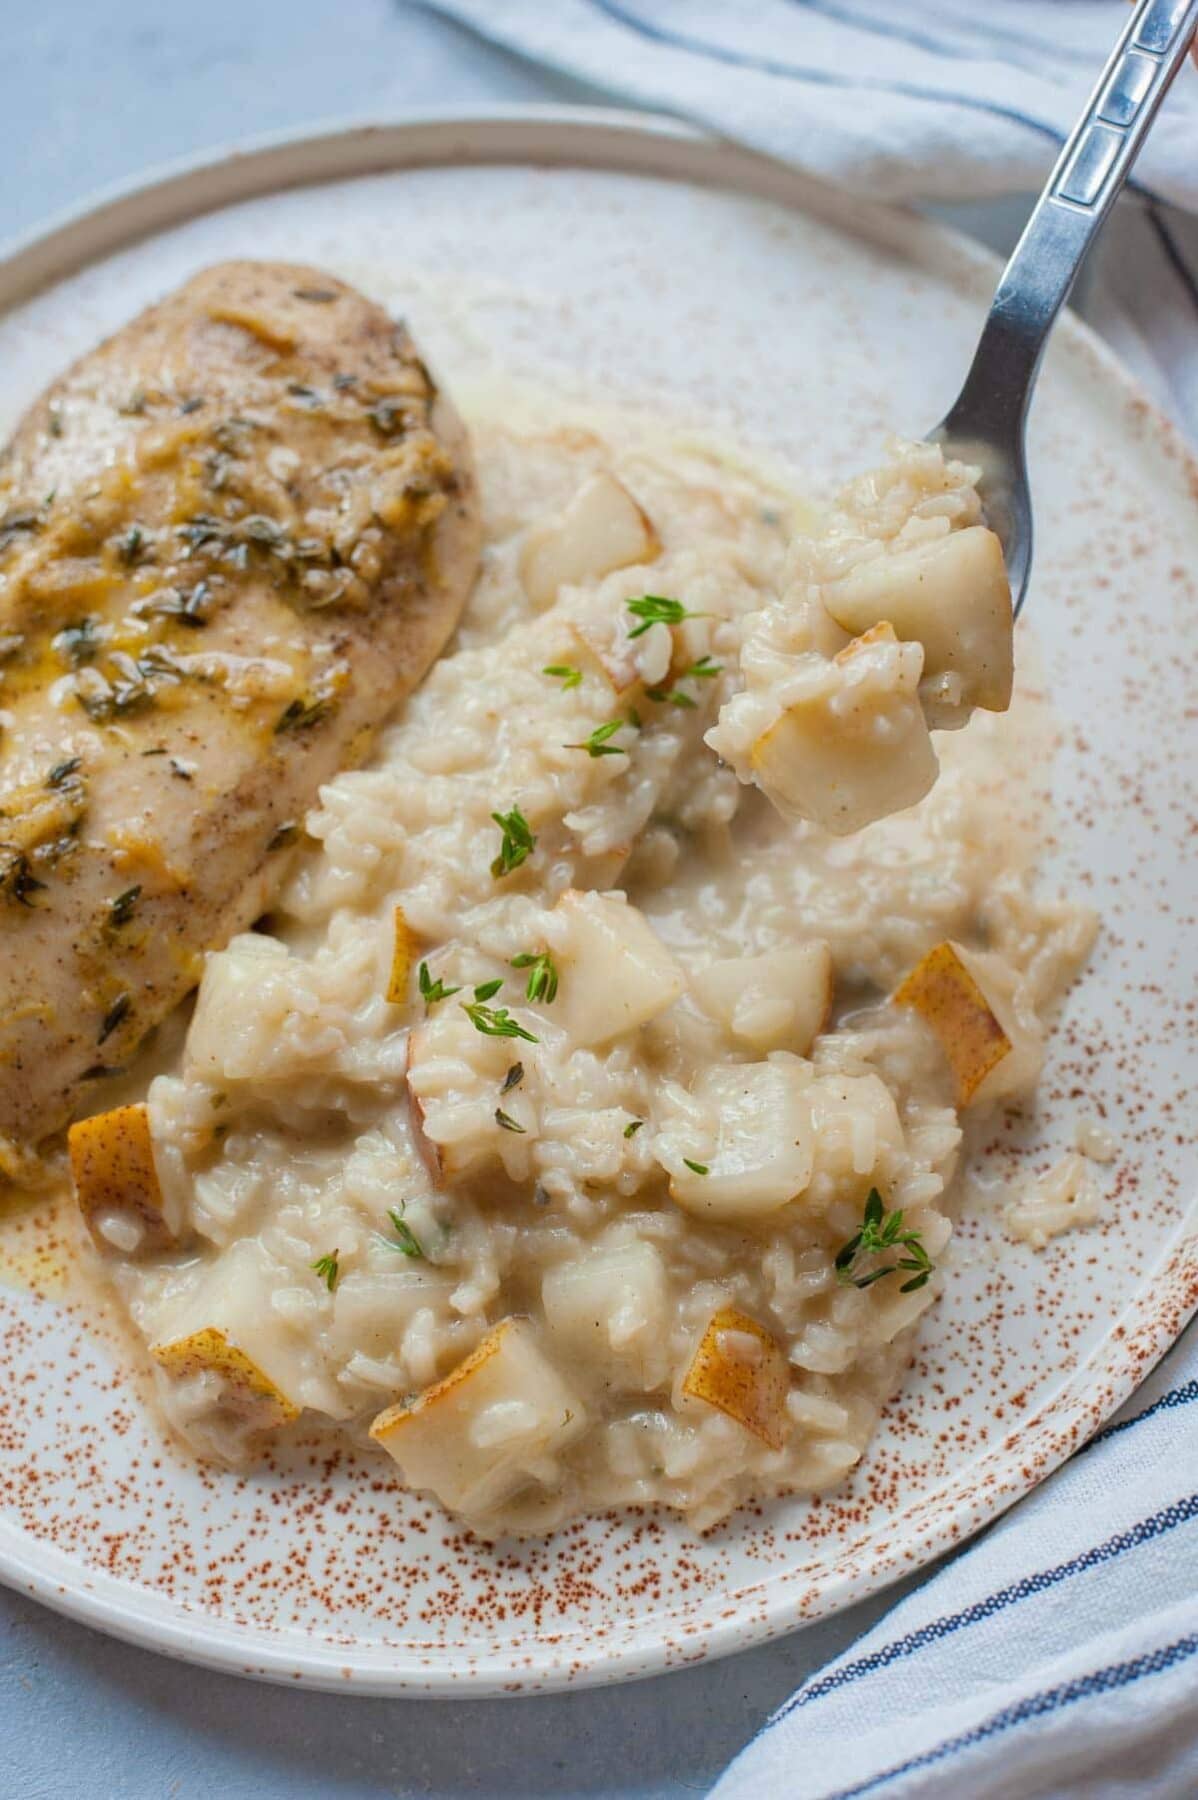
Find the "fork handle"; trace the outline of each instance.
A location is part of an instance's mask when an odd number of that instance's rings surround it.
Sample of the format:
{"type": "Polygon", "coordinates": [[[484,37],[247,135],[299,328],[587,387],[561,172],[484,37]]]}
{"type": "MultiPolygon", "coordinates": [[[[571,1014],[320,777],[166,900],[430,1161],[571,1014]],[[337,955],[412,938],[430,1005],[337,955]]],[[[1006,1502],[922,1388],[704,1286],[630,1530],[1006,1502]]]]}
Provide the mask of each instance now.
{"type": "Polygon", "coordinates": [[[945,425],[951,430],[954,416],[976,419],[981,408],[996,428],[1020,432],[1048,335],[1086,256],[1128,174],[1171,81],[1183,61],[1198,25],[1198,0],[1139,0],[1084,110],[1064,148],[1001,277],[965,385],[945,425]]]}

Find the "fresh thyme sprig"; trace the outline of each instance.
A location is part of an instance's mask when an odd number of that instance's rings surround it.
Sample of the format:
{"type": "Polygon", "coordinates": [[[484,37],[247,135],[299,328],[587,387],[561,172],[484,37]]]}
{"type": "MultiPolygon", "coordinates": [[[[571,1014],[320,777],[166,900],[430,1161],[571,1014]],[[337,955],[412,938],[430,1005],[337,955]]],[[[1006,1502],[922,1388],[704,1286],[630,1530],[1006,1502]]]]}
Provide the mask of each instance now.
{"type": "Polygon", "coordinates": [[[414,1233],[402,1216],[407,1202],[401,1202],[399,1208],[388,1208],[388,1215],[395,1233],[395,1240],[381,1239],[386,1246],[412,1259],[424,1259],[425,1253],[414,1233]]]}
{"type": "Polygon", "coordinates": [[[427,963],[422,961],[419,966],[418,977],[419,991],[427,1010],[437,1003],[461,991],[460,986],[448,986],[438,977],[435,981],[431,976],[427,963]]]}
{"type": "Polygon", "coordinates": [[[535,1044],[540,1040],[512,1019],[507,1009],[502,1007],[493,1009],[477,1001],[472,1003],[460,1003],[463,1010],[479,1032],[487,1036],[519,1038],[535,1044]]]}
{"type": "Polygon", "coordinates": [[[616,718],[596,727],[585,741],[568,743],[564,747],[584,750],[593,759],[605,756],[620,755],[628,755],[627,750],[622,746],[613,744],[608,741],[629,722],[621,718],[616,718]]]}
{"type": "Polygon", "coordinates": [[[490,817],[500,827],[502,834],[500,852],[491,865],[491,874],[496,880],[504,877],[520,866],[533,853],[537,840],[519,807],[515,805],[507,813],[493,812],[490,817]]]}
{"type": "Polygon", "coordinates": [[[658,622],[673,626],[689,618],[705,616],[688,610],[682,602],[671,598],[653,595],[645,595],[626,602],[627,610],[642,622],[627,634],[631,642],[649,630],[652,625],[658,622]]]}
{"type": "Polygon", "coordinates": [[[524,953],[512,959],[512,968],[529,970],[525,993],[530,1002],[552,1003],[558,991],[558,974],[549,951],[538,953],[524,953]]]}
{"type": "Polygon", "coordinates": [[[839,1282],[863,1289],[886,1276],[901,1271],[911,1271],[911,1278],[900,1285],[900,1292],[905,1293],[922,1288],[927,1282],[934,1268],[917,1230],[904,1229],[902,1210],[887,1213],[878,1188],[871,1188],[865,1204],[862,1226],[837,1252],[834,1264],[839,1282]],[[906,1254],[872,1268],[863,1274],[855,1273],[861,1258],[879,1255],[892,1250],[904,1250],[906,1254]]]}
{"type": "Polygon", "coordinates": [[[339,1276],[339,1251],[335,1248],[332,1252],[322,1256],[310,1265],[312,1269],[324,1281],[330,1293],[335,1290],[339,1276]]]}

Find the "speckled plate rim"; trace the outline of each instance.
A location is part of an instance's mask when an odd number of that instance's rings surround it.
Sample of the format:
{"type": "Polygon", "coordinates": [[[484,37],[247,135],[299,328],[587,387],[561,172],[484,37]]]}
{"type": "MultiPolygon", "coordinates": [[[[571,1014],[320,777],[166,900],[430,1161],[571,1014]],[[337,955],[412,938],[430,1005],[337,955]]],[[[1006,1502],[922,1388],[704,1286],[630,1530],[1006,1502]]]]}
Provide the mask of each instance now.
{"type": "MultiPolygon", "coordinates": [[[[707,1628],[675,1637],[666,1614],[654,1639],[644,1617],[626,1643],[574,1643],[575,1632],[554,1634],[552,1658],[540,1669],[472,1655],[470,1644],[438,1645],[426,1663],[415,1639],[398,1646],[315,1639],[300,1652],[262,1628],[210,1617],[93,1569],[0,1518],[0,1581],[91,1627],[189,1662],[262,1679],[365,1694],[443,1696],[525,1693],[640,1678],[745,1648],[842,1609],[925,1565],[994,1519],[1084,1443],[1134,1390],[1198,1309],[1198,1197],[1173,1238],[1100,1343],[1039,1410],[920,1500],[858,1541],[836,1571],[799,1564],[714,1600],[707,1628]]],[[[882,206],[666,117],[604,108],[520,105],[477,112],[429,110],[389,123],[334,123],[190,159],[104,193],[0,250],[0,310],[7,310],[101,257],[206,212],[284,189],[409,168],[511,163],[626,171],[737,191],[819,217],[943,276],[968,274],[983,291],[999,267],[991,252],[902,208],[882,206]]],[[[1198,492],[1198,460],[1109,349],[1073,315],[1065,316],[1056,334],[1098,368],[1193,492],[1198,492]]]]}

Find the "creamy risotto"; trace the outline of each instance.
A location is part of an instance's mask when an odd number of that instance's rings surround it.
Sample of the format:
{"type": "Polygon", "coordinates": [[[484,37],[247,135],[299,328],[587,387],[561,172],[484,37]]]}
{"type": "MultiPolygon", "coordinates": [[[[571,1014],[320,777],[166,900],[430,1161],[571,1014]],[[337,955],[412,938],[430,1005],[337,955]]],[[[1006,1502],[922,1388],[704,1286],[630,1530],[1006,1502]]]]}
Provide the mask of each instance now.
{"type": "MultiPolygon", "coordinates": [[[[1010,699],[1010,602],[969,471],[912,445],[817,517],[762,473],[613,419],[609,429],[476,427],[488,541],[483,575],[459,638],[389,730],[372,765],[328,784],[270,925],[209,959],[179,1072],[155,1080],[148,1101],[77,1125],[71,1143],[81,1205],[158,1372],[167,1414],[200,1454],[236,1462],[303,1412],[320,1415],[394,1459],[406,1481],[486,1533],[538,1531],[595,1508],[661,1502],[707,1527],[747,1497],[837,1484],[857,1463],[910,1355],[917,1321],[944,1285],[963,1115],[1031,1092],[1051,1011],[1084,958],[1094,926],[1078,909],[1037,898],[1027,874],[1035,849],[993,777],[1028,718],[980,716],[954,737],[928,737],[1010,699]]],[[[1078,1206],[1074,1180],[1040,1208],[1078,1206]]]]}

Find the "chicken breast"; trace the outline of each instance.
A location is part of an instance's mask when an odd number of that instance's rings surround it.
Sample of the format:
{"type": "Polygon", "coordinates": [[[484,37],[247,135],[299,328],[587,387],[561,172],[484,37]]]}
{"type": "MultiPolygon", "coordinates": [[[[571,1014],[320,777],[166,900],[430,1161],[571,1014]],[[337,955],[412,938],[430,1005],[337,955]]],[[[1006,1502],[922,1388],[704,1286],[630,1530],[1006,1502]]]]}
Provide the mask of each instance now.
{"type": "Polygon", "coordinates": [[[399,324],[344,284],[312,268],[240,261],[206,270],[80,361],[22,419],[0,465],[0,1172],[21,1182],[39,1174],[38,1148],[67,1121],[199,978],[204,953],[253,921],[267,905],[321,782],[364,755],[376,726],[425,673],[453,630],[475,571],[480,530],[464,429],[399,324]]]}

